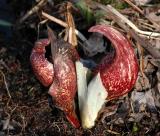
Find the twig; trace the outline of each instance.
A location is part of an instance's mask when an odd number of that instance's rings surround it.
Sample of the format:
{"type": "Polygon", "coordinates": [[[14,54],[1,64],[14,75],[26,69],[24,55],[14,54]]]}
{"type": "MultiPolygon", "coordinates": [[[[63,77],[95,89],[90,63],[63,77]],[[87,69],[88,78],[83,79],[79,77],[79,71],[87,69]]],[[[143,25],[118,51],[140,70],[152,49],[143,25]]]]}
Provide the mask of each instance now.
{"type": "Polygon", "coordinates": [[[153,57],[159,59],[160,57],[160,52],[154,48],[153,49],[153,45],[148,41],[147,41],[138,34],[140,34],[147,35],[145,36],[150,36],[150,38],[160,36],[160,33],[150,32],[143,31],[138,29],[135,25],[124,16],[121,14],[115,9],[111,6],[110,5],[104,6],[100,4],[97,4],[97,6],[106,12],[108,17],[112,19],[122,28],[128,33],[141,45],[150,53],[151,53],[153,57]]]}
{"type": "Polygon", "coordinates": [[[132,99],[130,99],[130,104],[132,112],[135,113],[135,112],[133,104],[134,103],[132,99]]]}
{"type": "Polygon", "coordinates": [[[144,57],[143,59],[144,52],[143,48],[137,43],[138,48],[140,57],[140,64],[142,75],[144,75],[144,59],[143,61],[144,57]]]}
{"type": "Polygon", "coordinates": [[[8,90],[8,85],[6,81],[6,79],[4,74],[0,69],[0,72],[3,77],[4,82],[7,92],[8,95],[11,100],[11,95],[9,89],[8,90]]]}
{"type": "Polygon", "coordinates": [[[142,76],[143,84],[145,84],[144,77],[145,79],[144,69],[144,65],[143,52],[143,48],[139,45],[141,44],[137,43],[137,47],[140,60],[140,71],[142,76]]]}
{"type": "Polygon", "coordinates": [[[112,130],[106,129],[108,130],[104,130],[111,134],[118,135],[119,135],[121,134],[112,130]]]}
{"type": "Polygon", "coordinates": [[[107,12],[112,13],[112,15],[106,14],[109,16],[113,19],[113,17],[117,19],[118,20],[120,21],[115,21],[114,19],[114,21],[119,24],[121,23],[126,24],[130,27],[136,32],[140,34],[147,35],[151,37],[160,37],[160,33],[145,31],[143,31],[141,30],[129,20],[119,12],[110,5],[104,6],[100,4],[98,4],[98,7],[106,11],[107,12]]]}
{"type": "Polygon", "coordinates": [[[149,17],[145,15],[143,11],[135,5],[129,0],[123,0],[126,2],[139,12],[141,14],[144,16],[146,17],[144,18],[146,18],[154,25],[160,29],[160,25],[159,25],[149,17]]]}
{"type": "Polygon", "coordinates": [[[152,27],[150,26],[147,25],[149,24],[142,22],[140,22],[139,25],[141,28],[151,31],[154,31],[152,27]]]}
{"type": "MultiPolygon", "coordinates": [[[[150,36],[139,34],[139,36],[143,38],[143,36],[145,40],[147,38],[149,40],[160,40],[160,38],[156,37],[152,37],[152,39],[150,36]]],[[[151,44],[151,46],[152,46],[152,45],[151,44]]]]}
{"type": "Polygon", "coordinates": [[[130,5],[136,10],[143,15],[144,15],[143,11],[138,7],[129,0],[123,0],[130,5]]]}
{"type": "Polygon", "coordinates": [[[146,23],[145,20],[141,19],[138,19],[138,23],[139,22],[153,29],[155,29],[157,28],[153,25],[146,23]]]}
{"type": "Polygon", "coordinates": [[[48,127],[51,128],[54,126],[56,126],[59,132],[60,132],[60,129],[58,124],[56,123],[58,122],[54,122],[48,127]]]}
{"type": "Polygon", "coordinates": [[[25,14],[19,21],[21,23],[22,23],[30,16],[35,13],[39,11],[40,8],[44,6],[47,2],[47,0],[40,0],[38,4],[36,5],[25,14]]]}
{"type": "MultiPolygon", "coordinates": [[[[59,19],[55,18],[55,17],[48,14],[42,11],[42,16],[48,19],[49,20],[50,20],[66,28],[69,26],[66,24],[66,23],[59,19]]],[[[90,46],[90,44],[87,39],[83,36],[83,34],[76,29],[75,28],[75,32],[78,37],[84,42],[86,42],[84,43],[88,46],[90,46]]]]}
{"type": "Polygon", "coordinates": [[[4,61],[1,59],[0,62],[0,64],[6,68],[9,72],[11,72],[10,68],[6,65],[4,61]]]}
{"type": "Polygon", "coordinates": [[[21,113],[20,116],[21,120],[22,118],[22,126],[20,123],[21,127],[21,133],[26,131],[25,130],[25,129],[27,125],[27,121],[26,123],[25,118],[21,113]]]}
{"type": "Polygon", "coordinates": [[[143,38],[135,33],[134,31],[126,27],[126,31],[127,29],[128,31],[137,42],[142,46],[144,47],[142,48],[144,48],[156,59],[160,59],[160,51],[153,47],[153,45],[148,41],[143,38]]]}
{"type": "MultiPolygon", "coordinates": [[[[11,116],[18,106],[17,104],[11,111],[10,113],[9,113],[5,111],[5,113],[6,113],[8,117],[7,122],[8,123],[4,125],[7,125],[2,127],[7,128],[7,136],[9,135],[9,125],[11,118],[11,116]]],[[[10,100],[10,99],[9,98],[9,100],[10,100]]],[[[8,106],[7,107],[8,109],[8,106]]]]}
{"type": "Polygon", "coordinates": [[[59,19],[55,18],[55,17],[48,14],[42,11],[42,16],[60,25],[66,28],[67,27],[69,26],[66,24],[66,23],[59,19]]]}
{"type": "Polygon", "coordinates": [[[39,39],[39,33],[40,25],[46,24],[45,23],[49,20],[47,19],[44,20],[38,23],[38,30],[37,35],[37,39],[39,39]]]}

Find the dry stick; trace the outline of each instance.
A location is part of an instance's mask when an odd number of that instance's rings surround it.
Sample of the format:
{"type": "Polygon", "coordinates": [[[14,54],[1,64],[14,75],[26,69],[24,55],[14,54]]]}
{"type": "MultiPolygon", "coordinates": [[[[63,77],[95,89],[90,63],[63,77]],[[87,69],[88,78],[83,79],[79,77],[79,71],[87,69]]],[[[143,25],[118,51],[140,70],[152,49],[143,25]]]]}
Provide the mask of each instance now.
{"type": "MultiPolygon", "coordinates": [[[[69,26],[66,24],[66,23],[59,19],[55,18],[55,17],[48,14],[42,11],[42,16],[48,19],[49,20],[50,20],[66,28],[69,26]]],[[[84,34],[80,33],[76,28],[75,31],[75,32],[78,37],[84,42],[86,42],[84,43],[88,45],[86,46],[90,46],[90,44],[87,40],[83,35],[84,34]]]]}
{"type": "Polygon", "coordinates": [[[118,135],[119,135],[121,134],[117,132],[109,129],[106,129],[108,130],[104,130],[111,134],[118,135]]]}
{"type": "Polygon", "coordinates": [[[44,24],[49,20],[47,19],[44,20],[38,23],[38,27],[37,36],[37,41],[39,38],[40,26],[40,25],[44,24]]]}
{"type": "Polygon", "coordinates": [[[144,80],[146,76],[145,77],[144,70],[144,61],[143,57],[144,53],[143,55],[143,49],[140,45],[139,43],[135,44],[137,45],[138,52],[140,60],[140,64],[139,68],[140,66],[140,70],[142,77],[143,83],[145,86],[145,81],[144,80]]]}
{"type": "Polygon", "coordinates": [[[20,118],[22,119],[21,132],[21,133],[24,132],[27,125],[27,121],[26,123],[25,118],[21,113],[20,118]]]}
{"type": "Polygon", "coordinates": [[[155,27],[155,26],[149,24],[144,22],[144,21],[139,19],[139,23],[142,25],[144,25],[142,27],[146,26],[144,27],[148,27],[146,29],[153,31],[154,31],[155,27]]]}
{"type": "Polygon", "coordinates": [[[55,18],[55,17],[48,14],[42,11],[42,16],[43,16],[48,19],[52,21],[57,23],[58,24],[66,28],[67,27],[69,26],[66,24],[66,23],[59,19],[55,18]]]}
{"type": "Polygon", "coordinates": [[[1,58],[0,62],[0,66],[1,65],[6,68],[9,72],[11,71],[9,67],[5,64],[5,63],[1,58]]]}
{"type": "MultiPolygon", "coordinates": [[[[8,125],[11,123],[9,123],[11,119],[11,116],[18,106],[17,104],[11,111],[10,114],[8,112],[8,125]]],[[[7,136],[9,135],[9,126],[7,126],[7,136]]]]}
{"type": "Polygon", "coordinates": [[[28,11],[19,21],[21,23],[22,23],[30,16],[35,13],[39,11],[40,8],[44,6],[47,2],[47,0],[41,0],[38,4],[28,11]]]}
{"type": "Polygon", "coordinates": [[[5,76],[3,72],[1,70],[0,72],[3,77],[4,82],[7,92],[8,95],[11,100],[11,95],[9,89],[8,88],[8,84],[7,84],[5,76]]]}
{"type": "Polygon", "coordinates": [[[138,34],[134,32],[136,31],[134,31],[128,27],[126,27],[126,31],[127,29],[128,31],[137,42],[142,46],[144,47],[142,48],[144,48],[156,59],[160,59],[160,51],[159,50],[154,48],[152,44],[148,41],[147,41],[143,38],[138,35],[136,35],[138,34]]]}
{"type": "Polygon", "coordinates": [[[153,45],[137,34],[139,32],[144,33],[142,34],[146,34],[148,35],[150,33],[150,36],[156,36],[160,35],[159,33],[154,33],[154,31],[152,35],[152,32],[149,32],[139,30],[135,25],[124,16],[121,14],[115,9],[111,6],[110,5],[104,6],[100,4],[97,4],[97,6],[106,12],[108,17],[109,17],[113,20],[122,28],[127,32],[141,45],[151,54],[153,54],[151,55],[155,57],[153,58],[159,59],[160,57],[160,52],[152,47],[153,45]]]}
{"type": "MultiPolygon", "coordinates": [[[[149,36],[144,35],[140,34],[138,34],[139,36],[145,39],[147,38],[147,40],[152,40],[150,39],[155,40],[160,40],[160,38],[158,37],[152,37],[152,38],[149,36]]],[[[150,42],[150,44],[151,44],[151,43],[150,42]]]]}
{"type": "Polygon", "coordinates": [[[159,25],[155,22],[149,17],[145,15],[143,11],[135,5],[129,0],[123,0],[126,2],[139,12],[141,15],[145,16],[145,18],[146,18],[154,25],[160,29],[160,25],[159,25]]]}
{"type": "Polygon", "coordinates": [[[154,29],[156,29],[156,27],[154,25],[150,24],[149,24],[145,22],[146,20],[138,18],[138,20],[137,18],[138,22],[143,23],[145,25],[154,29]]]}
{"type": "Polygon", "coordinates": [[[151,31],[154,31],[153,28],[145,24],[146,23],[139,22],[139,26],[144,29],[151,31]]]}
{"type": "Polygon", "coordinates": [[[112,14],[107,14],[106,16],[111,16],[111,18],[113,19],[112,16],[111,15],[115,18],[116,18],[116,21],[114,20],[117,24],[118,22],[118,25],[122,23],[125,25],[128,25],[130,27],[136,32],[140,34],[146,35],[151,37],[149,38],[156,37],[160,37],[160,33],[145,31],[140,30],[139,28],[124,16],[110,5],[104,6],[100,4],[97,5],[97,6],[108,13],[110,13],[112,14]]]}
{"type": "Polygon", "coordinates": [[[129,0],[123,0],[130,5],[141,14],[144,15],[143,11],[138,7],[135,5],[129,0]]]}

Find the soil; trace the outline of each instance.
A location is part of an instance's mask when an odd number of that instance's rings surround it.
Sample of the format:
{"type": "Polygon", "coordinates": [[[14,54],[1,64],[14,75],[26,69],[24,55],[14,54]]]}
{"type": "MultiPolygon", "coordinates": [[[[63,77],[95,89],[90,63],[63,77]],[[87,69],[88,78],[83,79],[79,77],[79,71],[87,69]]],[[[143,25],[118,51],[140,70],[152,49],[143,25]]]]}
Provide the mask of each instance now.
{"type": "MultiPolygon", "coordinates": [[[[77,129],[73,128],[69,122],[66,119],[62,111],[54,107],[54,104],[52,104],[51,99],[47,92],[48,92],[48,88],[43,87],[40,83],[36,78],[32,70],[29,59],[31,51],[37,38],[37,27],[30,25],[30,22],[26,22],[29,24],[22,26],[17,26],[11,29],[6,29],[7,33],[6,36],[0,25],[0,136],[4,136],[8,135],[13,136],[74,136],[103,136],[110,135],[108,136],[117,135],[145,135],[147,131],[147,135],[160,135],[160,125],[154,124],[155,121],[147,114],[146,118],[143,118],[143,123],[129,123],[127,120],[120,124],[107,124],[108,121],[114,120],[114,116],[110,116],[105,119],[105,123],[98,120],[94,128],[86,130],[82,128],[77,129]]],[[[23,9],[23,6],[19,9],[15,10],[17,6],[23,4],[25,10],[31,8],[31,4],[24,6],[26,1],[24,0],[16,6],[17,1],[15,0],[11,4],[14,8],[15,17],[13,20],[18,18],[18,16],[23,9]]],[[[39,34],[43,36],[41,37],[46,37],[46,31],[43,31],[39,34]]],[[[55,31],[58,31],[60,28],[54,25],[55,31]]],[[[1,18],[1,11],[0,16],[1,18]]]]}

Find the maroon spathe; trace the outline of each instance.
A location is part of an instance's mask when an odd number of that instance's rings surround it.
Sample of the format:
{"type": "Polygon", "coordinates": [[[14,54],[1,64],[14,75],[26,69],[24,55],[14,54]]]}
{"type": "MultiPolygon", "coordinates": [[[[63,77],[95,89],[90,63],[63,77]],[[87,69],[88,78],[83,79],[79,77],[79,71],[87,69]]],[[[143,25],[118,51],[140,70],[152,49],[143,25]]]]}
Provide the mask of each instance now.
{"type": "Polygon", "coordinates": [[[103,25],[96,25],[98,26],[94,26],[89,29],[89,32],[98,32],[102,34],[106,37],[112,42],[113,46],[115,49],[115,55],[111,54],[107,55],[103,58],[101,62],[98,66],[96,70],[96,72],[100,72],[100,75],[102,82],[108,93],[108,98],[106,99],[114,99],[127,93],[132,89],[136,81],[138,73],[138,65],[137,60],[135,55],[134,50],[131,45],[127,38],[126,38],[119,32],[115,29],[109,26],[103,25]]]}
{"type": "Polygon", "coordinates": [[[45,57],[46,49],[45,51],[45,46],[48,46],[50,42],[48,39],[41,39],[43,40],[38,40],[35,44],[33,49],[32,50],[30,57],[30,59],[33,71],[34,71],[34,73],[39,81],[45,86],[49,86],[53,82],[54,72],[53,68],[53,64],[48,61],[45,57]]]}
{"type": "Polygon", "coordinates": [[[49,28],[48,27],[48,32],[49,38],[51,42],[51,50],[53,63],[54,71],[54,77],[53,82],[49,90],[49,94],[51,95],[55,102],[55,105],[63,111],[64,111],[65,114],[67,118],[74,127],[78,128],[80,125],[79,121],[75,113],[74,100],[77,89],[77,79],[75,67],[75,61],[80,58],[76,50],[76,49],[67,42],[66,42],[62,39],[57,39],[56,41],[53,31],[49,28]]]}
{"type": "Polygon", "coordinates": [[[51,95],[55,102],[56,106],[60,109],[65,113],[67,118],[70,122],[76,128],[80,126],[80,124],[75,112],[74,102],[74,98],[76,93],[77,87],[77,79],[76,75],[74,62],[78,59],[79,59],[79,56],[76,50],[68,43],[61,39],[61,40],[54,40],[53,46],[56,46],[56,51],[55,49],[54,55],[53,64],[48,61],[45,57],[46,49],[45,51],[45,46],[49,46],[50,40],[48,39],[43,39],[36,42],[34,47],[32,50],[30,58],[31,63],[34,73],[39,81],[45,86],[50,86],[49,93],[51,95]]]}

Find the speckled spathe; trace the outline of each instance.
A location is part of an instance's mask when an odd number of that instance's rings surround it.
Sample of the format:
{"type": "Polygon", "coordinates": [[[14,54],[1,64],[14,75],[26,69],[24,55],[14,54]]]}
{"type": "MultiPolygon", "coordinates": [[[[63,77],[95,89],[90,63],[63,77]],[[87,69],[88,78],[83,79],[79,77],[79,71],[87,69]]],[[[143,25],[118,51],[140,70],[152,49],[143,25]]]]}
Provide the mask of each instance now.
{"type": "Polygon", "coordinates": [[[112,42],[113,46],[115,49],[115,55],[111,54],[110,55],[106,55],[100,63],[96,70],[97,73],[100,72],[100,74],[102,82],[108,93],[108,95],[107,99],[114,99],[127,93],[132,89],[136,81],[138,74],[138,63],[135,55],[134,50],[130,43],[128,39],[123,36],[120,32],[113,28],[109,26],[103,25],[96,25],[98,26],[94,26],[89,29],[89,32],[98,32],[102,34],[112,42]]]}
{"type": "Polygon", "coordinates": [[[35,42],[34,48],[33,48],[30,56],[30,60],[34,73],[39,81],[45,86],[47,87],[47,86],[51,85],[52,81],[53,83],[54,72],[53,68],[53,64],[48,61],[45,57],[46,49],[45,51],[45,46],[48,46],[50,42],[48,39],[42,39],[35,42]]]}

